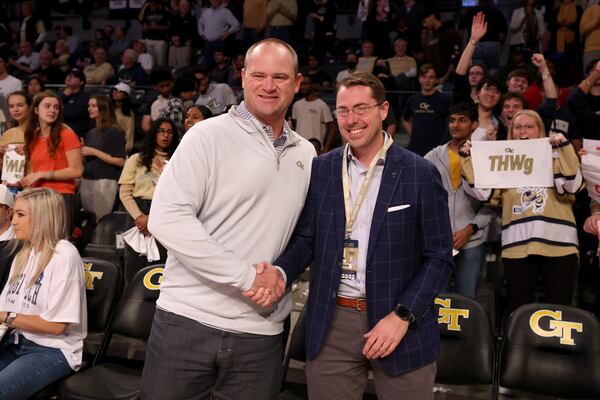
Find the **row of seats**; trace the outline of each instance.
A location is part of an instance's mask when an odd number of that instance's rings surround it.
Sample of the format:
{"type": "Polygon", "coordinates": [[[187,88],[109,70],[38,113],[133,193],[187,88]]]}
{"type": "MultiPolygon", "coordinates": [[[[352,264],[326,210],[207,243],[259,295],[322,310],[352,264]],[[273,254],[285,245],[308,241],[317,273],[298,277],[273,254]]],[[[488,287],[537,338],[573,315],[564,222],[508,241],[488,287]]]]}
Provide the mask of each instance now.
{"type": "MultiPolygon", "coordinates": [[[[498,398],[499,387],[540,395],[572,399],[600,399],[600,323],[594,315],[586,311],[572,307],[540,303],[528,304],[517,309],[508,320],[504,338],[496,340],[488,313],[481,303],[476,300],[454,293],[443,293],[435,299],[441,333],[441,346],[437,366],[436,384],[465,386],[476,385],[489,385],[491,399],[498,398]]],[[[287,374],[291,360],[305,362],[304,343],[304,309],[295,327],[284,363],[284,370],[287,374]]],[[[306,393],[296,385],[285,383],[283,392],[286,399],[305,398],[306,393]]]]}

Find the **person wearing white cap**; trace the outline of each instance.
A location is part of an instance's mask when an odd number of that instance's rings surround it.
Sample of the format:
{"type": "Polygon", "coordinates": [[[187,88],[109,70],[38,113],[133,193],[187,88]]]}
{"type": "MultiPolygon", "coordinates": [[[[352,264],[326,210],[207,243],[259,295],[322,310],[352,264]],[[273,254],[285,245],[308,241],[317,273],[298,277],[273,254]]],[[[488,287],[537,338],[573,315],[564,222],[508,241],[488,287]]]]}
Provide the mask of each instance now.
{"type": "Polygon", "coordinates": [[[14,205],[14,198],[12,194],[6,185],[0,183],[0,242],[8,241],[14,238],[14,232],[13,228],[11,224],[12,213],[12,209],[14,205]]]}
{"type": "Polygon", "coordinates": [[[135,117],[133,113],[130,99],[131,87],[126,83],[120,82],[111,88],[110,99],[114,106],[117,123],[125,135],[126,145],[126,152],[129,153],[133,149],[135,128],[135,117]]]}

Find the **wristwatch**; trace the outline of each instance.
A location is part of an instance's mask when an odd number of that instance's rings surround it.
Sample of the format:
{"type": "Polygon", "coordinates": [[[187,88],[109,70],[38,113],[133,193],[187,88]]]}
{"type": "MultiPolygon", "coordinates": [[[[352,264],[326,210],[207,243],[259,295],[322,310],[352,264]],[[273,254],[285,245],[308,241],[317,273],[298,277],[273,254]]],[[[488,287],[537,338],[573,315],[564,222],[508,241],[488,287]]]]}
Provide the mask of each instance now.
{"type": "Polygon", "coordinates": [[[401,304],[397,304],[394,311],[397,316],[401,319],[410,323],[411,323],[415,321],[415,317],[413,313],[405,306],[401,304]]]}
{"type": "Polygon", "coordinates": [[[16,318],[17,314],[14,312],[9,312],[3,322],[6,326],[11,327],[12,327],[12,323],[15,318],[16,318]]]}

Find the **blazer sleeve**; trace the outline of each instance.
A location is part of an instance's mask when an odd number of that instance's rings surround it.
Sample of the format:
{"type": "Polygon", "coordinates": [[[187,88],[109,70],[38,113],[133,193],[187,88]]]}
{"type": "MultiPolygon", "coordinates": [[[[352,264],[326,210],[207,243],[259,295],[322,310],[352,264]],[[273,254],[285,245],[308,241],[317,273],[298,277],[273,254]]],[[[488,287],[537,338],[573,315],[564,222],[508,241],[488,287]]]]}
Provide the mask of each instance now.
{"type": "Polygon", "coordinates": [[[403,305],[410,309],[417,319],[426,312],[432,304],[435,297],[442,291],[446,289],[453,269],[452,248],[452,234],[448,209],[447,194],[444,188],[438,170],[432,165],[427,165],[424,169],[423,177],[420,181],[419,210],[419,221],[421,228],[419,237],[420,243],[422,264],[417,273],[398,299],[398,303],[403,305]]]}

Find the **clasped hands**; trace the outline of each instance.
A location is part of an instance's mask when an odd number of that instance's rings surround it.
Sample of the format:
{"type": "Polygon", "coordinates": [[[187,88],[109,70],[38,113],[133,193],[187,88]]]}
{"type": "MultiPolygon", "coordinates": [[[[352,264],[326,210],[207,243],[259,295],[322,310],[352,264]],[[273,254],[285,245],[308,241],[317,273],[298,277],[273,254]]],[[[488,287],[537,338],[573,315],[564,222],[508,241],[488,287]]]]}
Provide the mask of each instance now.
{"type": "Polygon", "coordinates": [[[280,271],[271,264],[265,261],[254,265],[256,272],[256,276],[252,286],[248,291],[242,292],[243,295],[262,307],[268,307],[278,302],[285,292],[285,282],[280,271]]]}

